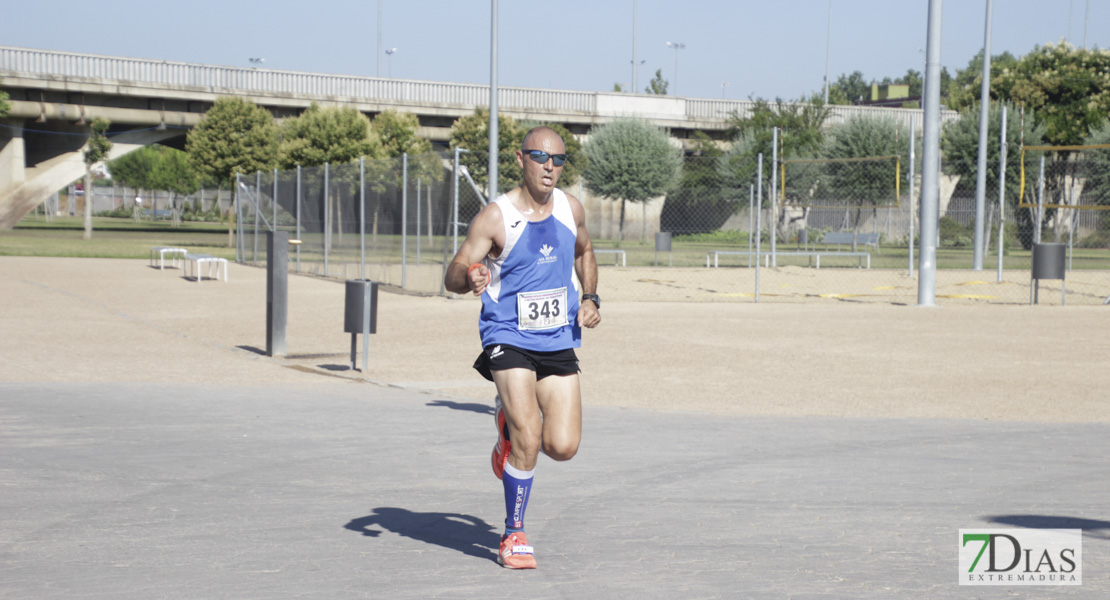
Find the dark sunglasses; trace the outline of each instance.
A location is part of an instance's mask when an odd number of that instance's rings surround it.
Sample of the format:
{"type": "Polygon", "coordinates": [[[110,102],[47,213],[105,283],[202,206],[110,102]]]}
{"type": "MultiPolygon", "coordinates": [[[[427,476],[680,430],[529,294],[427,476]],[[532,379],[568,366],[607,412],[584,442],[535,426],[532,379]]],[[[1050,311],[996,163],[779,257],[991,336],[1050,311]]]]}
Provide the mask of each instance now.
{"type": "Polygon", "coordinates": [[[567,158],[567,154],[549,154],[540,150],[523,150],[523,153],[528,156],[537,163],[541,164],[545,164],[549,158],[552,160],[555,167],[563,166],[567,158]]]}

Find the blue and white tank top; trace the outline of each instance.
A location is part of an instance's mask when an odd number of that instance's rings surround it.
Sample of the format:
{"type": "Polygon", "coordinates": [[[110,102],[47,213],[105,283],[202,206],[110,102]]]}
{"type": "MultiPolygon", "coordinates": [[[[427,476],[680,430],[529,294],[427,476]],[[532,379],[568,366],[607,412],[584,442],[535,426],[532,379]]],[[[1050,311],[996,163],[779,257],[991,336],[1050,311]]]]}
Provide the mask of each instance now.
{"type": "Polygon", "coordinates": [[[531,222],[515,207],[505,194],[494,200],[500,208],[504,223],[505,244],[498,258],[486,257],[483,262],[490,270],[490,282],[481,297],[483,303],[479,323],[482,345],[506,344],[534,351],[554,351],[581,347],[581,328],[576,324],[580,300],[580,285],[574,267],[577,227],[566,195],[556,188],[551,199],[552,213],[542,221],[531,222]]]}

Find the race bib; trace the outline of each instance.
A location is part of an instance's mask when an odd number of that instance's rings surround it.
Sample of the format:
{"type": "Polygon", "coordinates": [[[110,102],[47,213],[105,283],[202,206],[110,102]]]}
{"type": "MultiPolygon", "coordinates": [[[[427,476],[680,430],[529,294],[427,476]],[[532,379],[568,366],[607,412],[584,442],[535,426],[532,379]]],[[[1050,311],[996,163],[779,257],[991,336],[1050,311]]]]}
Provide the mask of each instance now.
{"type": "Polygon", "coordinates": [[[567,322],[567,287],[550,290],[533,292],[522,292],[517,294],[518,306],[518,330],[543,330],[565,326],[567,322]]]}

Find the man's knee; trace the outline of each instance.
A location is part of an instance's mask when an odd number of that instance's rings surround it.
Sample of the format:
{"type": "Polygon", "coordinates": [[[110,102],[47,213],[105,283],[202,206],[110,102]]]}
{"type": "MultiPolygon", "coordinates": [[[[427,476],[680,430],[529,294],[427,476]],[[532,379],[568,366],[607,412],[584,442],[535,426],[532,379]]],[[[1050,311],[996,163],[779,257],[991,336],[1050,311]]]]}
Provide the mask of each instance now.
{"type": "Polygon", "coordinates": [[[578,450],[579,445],[578,440],[544,440],[543,447],[544,453],[554,460],[559,461],[565,461],[569,460],[575,456],[578,450]]]}

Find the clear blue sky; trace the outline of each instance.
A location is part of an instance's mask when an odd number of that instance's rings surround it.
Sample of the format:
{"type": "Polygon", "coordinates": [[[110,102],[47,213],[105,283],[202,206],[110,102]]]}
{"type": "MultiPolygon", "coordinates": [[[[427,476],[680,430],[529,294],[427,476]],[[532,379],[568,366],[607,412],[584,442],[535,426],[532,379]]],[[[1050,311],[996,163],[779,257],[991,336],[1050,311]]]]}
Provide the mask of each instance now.
{"type": "MultiPolygon", "coordinates": [[[[2,12],[8,25],[0,43],[6,45],[248,67],[250,57],[264,57],[266,68],[372,76],[377,74],[378,1],[337,0],[260,2],[197,0],[185,2],[54,0],[48,3],[25,1],[7,3],[2,12]]],[[[638,87],[641,91],[659,67],[677,95],[708,98],[793,98],[821,89],[826,59],[826,31],[830,22],[828,0],[745,1],[741,0],[637,0],[637,29],[638,87]],[[681,51],[666,47],[666,41],[686,43],[681,51]]],[[[633,0],[565,0],[558,2],[503,0],[499,1],[499,85],[595,91],[609,91],[615,82],[631,83],[633,0]]],[[[383,49],[398,48],[392,56],[382,56],[380,75],[411,79],[489,84],[490,0],[382,0],[383,49]]],[[[859,69],[868,79],[902,75],[908,68],[923,70],[928,1],[924,0],[832,0],[830,78],[859,69]]],[[[1110,0],[999,0],[994,3],[992,54],[1008,51],[1021,56],[1037,46],[1067,38],[1075,45],[1083,46],[1086,10],[1088,47],[1110,48],[1110,0]]],[[[952,71],[963,67],[983,45],[985,0],[944,2],[941,63],[952,71]]]]}

